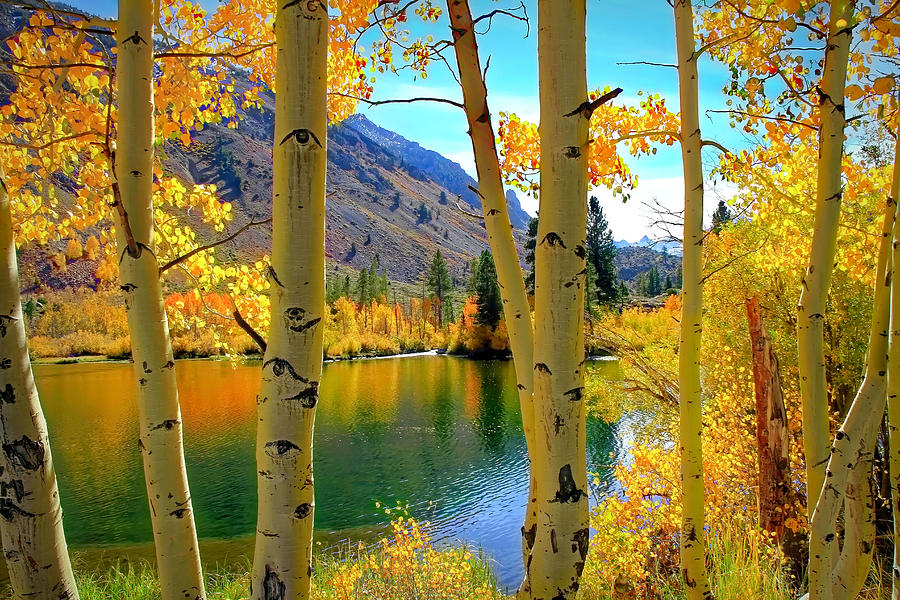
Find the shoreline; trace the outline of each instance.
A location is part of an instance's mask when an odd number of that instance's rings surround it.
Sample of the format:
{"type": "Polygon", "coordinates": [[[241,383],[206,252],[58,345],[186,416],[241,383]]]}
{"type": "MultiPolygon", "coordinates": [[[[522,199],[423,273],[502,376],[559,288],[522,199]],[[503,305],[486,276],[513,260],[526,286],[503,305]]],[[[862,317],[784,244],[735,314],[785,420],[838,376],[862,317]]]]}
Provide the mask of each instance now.
{"type": "MultiPolygon", "coordinates": [[[[453,354],[444,349],[433,349],[431,350],[380,355],[376,354],[362,354],[345,357],[323,358],[323,364],[354,361],[439,356],[455,357],[471,360],[511,360],[511,355],[503,356],[496,355],[486,356],[473,356],[465,354],[453,354]]],[[[130,358],[115,358],[102,355],[81,355],[83,356],[60,357],[43,357],[30,360],[32,365],[66,365],[104,363],[128,363],[132,362],[130,358]]],[[[231,361],[229,357],[221,355],[177,357],[175,361],[231,361]]],[[[617,357],[613,355],[587,355],[586,360],[590,362],[615,361],[617,357]]],[[[263,356],[258,354],[240,356],[234,360],[246,362],[262,361],[263,356]]]]}

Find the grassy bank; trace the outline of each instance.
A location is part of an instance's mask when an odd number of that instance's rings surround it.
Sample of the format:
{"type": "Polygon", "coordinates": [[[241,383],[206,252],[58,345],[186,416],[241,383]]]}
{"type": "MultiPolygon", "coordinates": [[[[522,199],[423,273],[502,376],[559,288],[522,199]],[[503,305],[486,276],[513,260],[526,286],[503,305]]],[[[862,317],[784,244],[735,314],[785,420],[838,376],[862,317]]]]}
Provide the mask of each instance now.
{"type": "MultiPolygon", "coordinates": [[[[465,548],[436,548],[416,522],[407,518],[393,522],[393,535],[371,544],[347,545],[338,552],[316,556],[312,600],[512,600],[500,592],[489,561],[465,548]]],[[[766,543],[743,532],[734,533],[711,540],[709,550],[710,578],[714,596],[721,600],[793,600],[798,597],[798,589],[776,552],[766,543]]],[[[160,593],[155,571],[149,563],[121,563],[99,574],[76,562],[78,585],[82,600],[160,600],[160,593]]],[[[685,598],[677,572],[664,567],[650,575],[650,585],[639,592],[624,578],[617,578],[614,586],[597,585],[598,566],[588,560],[578,600],[623,600],[627,599],[680,600],[685,598]]],[[[212,570],[206,576],[209,600],[242,600],[249,596],[249,562],[224,570],[212,570]]],[[[889,581],[880,576],[881,570],[876,565],[861,597],[865,600],[875,600],[890,597],[889,581]]]]}

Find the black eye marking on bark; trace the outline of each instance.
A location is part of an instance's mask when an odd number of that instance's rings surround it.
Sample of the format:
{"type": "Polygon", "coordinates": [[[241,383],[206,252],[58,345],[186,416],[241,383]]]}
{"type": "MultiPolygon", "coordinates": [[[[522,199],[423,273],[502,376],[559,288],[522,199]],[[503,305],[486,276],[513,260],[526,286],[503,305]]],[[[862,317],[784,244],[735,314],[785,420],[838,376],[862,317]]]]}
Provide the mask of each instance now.
{"type": "Polygon", "coordinates": [[[29,517],[34,517],[35,515],[26,511],[25,511],[18,506],[11,500],[7,498],[0,498],[0,517],[1,517],[8,522],[12,521],[14,517],[18,516],[29,517]]]}
{"type": "Polygon", "coordinates": [[[136,30],[132,35],[127,38],[123,39],[123,44],[130,42],[136,44],[142,43],[146,44],[146,41],[141,37],[140,32],[136,30]]]}
{"type": "Polygon", "coordinates": [[[269,365],[272,364],[272,370],[274,375],[279,377],[283,375],[287,372],[293,379],[300,381],[304,383],[309,383],[309,380],[297,374],[293,367],[287,360],[277,357],[263,362],[263,370],[269,365]]]}
{"type": "Polygon", "coordinates": [[[312,512],[312,508],[311,504],[307,503],[303,503],[298,506],[295,510],[294,515],[295,518],[300,519],[306,518],[312,512]]]}
{"type": "Polygon", "coordinates": [[[305,309],[298,307],[290,307],[284,311],[284,317],[289,330],[296,332],[302,332],[312,327],[313,327],[321,321],[321,317],[304,321],[305,313],[306,313],[305,309]]]}
{"type": "Polygon", "coordinates": [[[286,587],[279,577],[276,571],[270,565],[266,565],[266,574],[263,579],[262,584],[263,600],[284,600],[285,596],[286,587]]]}
{"type": "Polygon", "coordinates": [[[149,369],[147,361],[143,361],[142,364],[143,372],[147,374],[152,373],[152,369],[149,369]]]}
{"type": "Polygon", "coordinates": [[[7,358],[3,358],[0,362],[0,369],[5,370],[11,368],[12,364],[11,359],[7,358]]]}
{"type": "Polygon", "coordinates": [[[318,401],[318,382],[310,382],[308,387],[294,396],[283,399],[289,401],[298,401],[303,408],[311,408],[315,407],[318,401]]]}
{"type": "Polygon", "coordinates": [[[277,274],[275,270],[272,266],[268,266],[267,274],[279,287],[283,288],[285,287],[281,281],[278,278],[277,274]]]}
{"type": "Polygon", "coordinates": [[[547,365],[543,363],[536,363],[534,367],[534,370],[542,372],[547,374],[548,375],[552,375],[552,373],[547,365]]]}
{"type": "Polygon", "coordinates": [[[160,423],[150,429],[150,431],[153,431],[161,429],[172,430],[180,422],[176,419],[167,419],[160,423]]]}
{"type": "Polygon", "coordinates": [[[589,546],[589,528],[585,528],[575,532],[572,541],[572,552],[578,551],[583,562],[586,558],[589,546]]]}
{"type": "Polygon", "coordinates": [[[140,378],[138,382],[141,387],[145,386],[148,380],[145,378],[140,378]]]}
{"type": "Polygon", "coordinates": [[[556,492],[555,497],[551,502],[569,503],[570,502],[574,503],[579,501],[583,497],[588,496],[583,490],[578,489],[572,473],[571,465],[567,464],[560,469],[558,477],[559,483],[559,490],[556,492]]]}
{"type": "Polygon", "coordinates": [[[5,497],[9,496],[8,492],[11,491],[15,497],[17,502],[21,502],[26,495],[23,480],[15,479],[8,482],[4,481],[0,482],[0,496],[5,497]]]}
{"type": "Polygon", "coordinates": [[[537,524],[535,522],[530,529],[526,530],[524,526],[522,526],[521,531],[524,540],[528,549],[531,550],[535,544],[537,524]]]}
{"type": "Polygon", "coordinates": [[[179,508],[169,513],[170,515],[175,517],[178,519],[182,519],[187,511],[189,509],[185,508],[179,508]]]}
{"type": "Polygon", "coordinates": [[[584,259],[586,255],[586,251],[584,246],[580,244],[575,247],[574,252],[580,259],[584,259]]]}
{"type": "Polygon", "coordinates": [[[0,337],[5,337],[7,333],[7,327],[14,319],[11,315],[0,315],[0,337]]]}
{"type": "Polygon", "coordinates": [[[265,452],[272,458],[282,458],[291,453],[300,453],[301,449],[294,443],[288,440],[275,440],[277,441],[265,443],[265,452]]]}
{"type": "Polygon", "coordinates": [[[561,416],[557,414],[554,421],[554,426],[556,435],[559,435],[562,426],[565,424],[565,420],[561,418],[561,416]]]}
{"type": "Polygon", "coordinates": [[[551,529],[550,536],[552,553],[557,554],[558,552],[558,548],[557,537],[555,529],[551,529]]]}
{"type": "Polygon", "coordinates": [[[551,246],[556,246],[558,245],[565,249],[566,247],[562,239],[556,232],[551,232],[547,234],[542,238],[541,244],[547,243],[551,246]]]}
{"type": "Polygon", "coordinates": [[[490,209],[487,214],[487,216],[492,216],[498,214],[500,214],[500,211],[497,209],[490,209]]]}
{"type": "Polygon", "coordinates": [[[33,471],[37,470],[43,466],[45,450],[43,444],[39,441],[31,440],[27,435],[10,443],[3,444],[3,451],[10,463],[15,467],[28,471],[33,471]]]}
{"type": "Polygon", "coordinates": [[[14,389],[11,384],[6,384],[5,389],[0,391],[0,403],[11,404],[15,402],[15,394],[14,389]]]}
{"type": "Polygon", "coordinates": [[[523,391],[527,388],[524,385],[520,384],[518,384],[517,387],[519,390],[523,390],[523,391]]]}
{"type": "Polygon", "coordinates": [[[568,146],[564,148],[564,155],[569,158],[577,158],[581,156],[581,149],[576,146],[568,146]]]}
{"type": "Polygon", "coordinates": [[[292,131],[285,136],[280,143],[281,146],[286,143],[289,139],[293,138],[296,142],[302,146],[304,146],[309,143],[311,138],[320,148],[323,147],[315,133],[308,129],[304,128],[299,128],[292,131]]]}
{"type": "Polygon", "coordinates": [[[578,387],[567,391],[562,395],[569,397],[567,399],[574,402],[581,401],[583,397],[583,393],[584,387],[578,387]]]}
{"type": "Polygon", "coordinates": [[[131,283],[127,283],[120,286],[120,289],[126,293],[130,293],[139,287],[131,283]]]}
{"type": "Polygon", "coordinates": [[[175,365],[174,361],[170,360],[160,368],[163,369],[172,369],[176,366],[175,365]]]}

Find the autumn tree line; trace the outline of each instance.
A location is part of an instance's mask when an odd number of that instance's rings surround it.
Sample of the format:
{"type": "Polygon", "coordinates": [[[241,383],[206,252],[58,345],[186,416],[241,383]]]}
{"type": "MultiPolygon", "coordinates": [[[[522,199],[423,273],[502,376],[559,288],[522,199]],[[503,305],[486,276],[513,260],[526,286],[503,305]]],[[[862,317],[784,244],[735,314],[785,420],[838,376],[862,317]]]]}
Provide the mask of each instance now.
{"type": "MultiPolygon", "coordinates": [[[[898,3],[879,0],[730,0],[695,6],[690,0],[673,0],[674,62],[679,92],[677,114],[658,96],[645,96],[636,107],[616,102],[622,88],[587,89],[585,0],[539,0],[537,18],[540,126],[504,113],[493,120],[471,9],[466,1],[395,3],[346,1],[275,4],[232,0],[211,13],[183,0],[122,0],[116,22],[51,7],[32,11],[25,27],[6,41],[4,63],[16,86],[0,109],[3,175],[0,190],[0,244],[7,259],[0,282],[1,493],[0,532],[14,593],[21,598],[78,598],[66,544],[48,434],[31,370],[17,271],[16,246],[95,236],[102,249],[104,273],[116,278],[125,297],[140,421],[139,438],[163,599],[206,598],[185,464],[175,365],[162,285],[170,278],[223,302],[203,307],[241,330],[263,352],[256,447],[258,511],[250,591],[254,600],[309,598],[312,567],[314,421],[326,331],[325,232],[327,123],[339,121],[373,96],[374,75],[393,73],[400,62],[422,75],[440,59],[454,64],[472,141],[484,222],[512,359],[530,463],[528,508],[521,531],[524,572],[517,599],[575,599],[585,572],[603,565],[591,535],[586,457],[585,312],[589,251],[589,188],[604,185],[618,194],[636,182],[619,149],[636,156],[678,143],[684,174],[682,293],[661,314],[670,334],[678,444],[673,453],[646,454],[641,464],[678,465],[669,505],[676,505],[677,572],[687,598],[711,598],[707,550],[724,512],[719,499],[745,487],[718,490],[710,470],[736,443],[708,424],[717,417],[738,419],[741,375],[722,381],[716,375],[732,355],[724,342],[712,354],[707,343],[742,329],[726,319],[755,294],[766,300],[760,315],[748,304],[758,335],[760,318],[797,341],[774,349],[788,366],[782,412],[772,363],[755,356],[733,372],[758,374],[760,436],[782,477],[765,479],[793,493],[766,518],[777,546],[790,530],[803,541],[809,598],[853,598],[861,591],[875,551],[875,458],[888,466],[884,493],[893,496],[900,476],[900,444],[889,444],[898,424],[900,288],[893,285],[900,238],[895,227],[899,152],[884,166],[871,165],[847,150],[856,127],[869,122],[897,138],[896,38],[900,22],[898,3]],[[161,166],[167,144],[191,144],[191,132],[211,122],[239,128],[242,111],[258,107],[264,90],[276,91],[272,223],[237,217],[211,186],[188,186],[161,166]],[[840,396],[832,361],[841,355],[833,303],[864,286],[869,328],[863,377],[850,376],[840,396]],[[730,67],[727,119],[759,143],[747,149],[729,149],[714,139],[699,111],[703,55],[730,67]],[[506,208],[504,185],[511,183],[539,194],[540,206],[534,248],[533,303],[529,295],[506,208]],[[712,231],[704,226],[705,160],[716,158],[715,172],[739,184],[746,220],[712,231]],[[271,248],[235,264],[217,251],[242,231],[271,224],[271,248]],[[409,36],[403,25],[413,14],[427,26],[449,20],[451,39],[441,43],[409,36]],[[791,414],[790,387],[796,385],[799,411],[791,414]],[[373,38],[363,50],[357,38],[371,30],[373,38]]],[[[362,300],[374,298],[382,282],[368,270],[362,300]]],[[[760,485],[750,492],[765,506],[772,490],[760,485]]],[[[593,537],[602,541],[617,523],[608,521],[593,537]]]]}

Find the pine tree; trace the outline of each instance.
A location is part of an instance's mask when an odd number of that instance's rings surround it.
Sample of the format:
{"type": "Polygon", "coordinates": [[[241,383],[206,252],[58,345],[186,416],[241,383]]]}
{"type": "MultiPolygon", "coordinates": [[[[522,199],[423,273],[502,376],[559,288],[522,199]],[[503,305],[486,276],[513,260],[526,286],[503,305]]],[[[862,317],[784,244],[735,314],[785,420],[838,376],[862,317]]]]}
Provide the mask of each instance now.
{"type": "Polygon", "coordinates": [[[664,291],[667,291],[673,288],[672,280],[671,279],[670,275],[667,274],[665,280],[664,286],[664,291]]]}
{"type": "Polygon", "coordinates": [[[501,317],[502,307],[499,284],[493,258],[489,251],[485,250],[473,263],[473,273],[470,286],[477,299],[476,303],[478,308],[476,315],[476,322],[495,328],[499,323],[501,317]]]}
{"type": "Polygon", "coordinates": [[[369,275],[367,269],[363,269],[359,271],[357,279],[357,292],[359,304],[362,306],[368,305],[371,295],[369,283],[369,275]]]}
{"type": "Polygon", "coordinates": [[[438,248],[435,254],[428,271],[428,285],[434,297],[438,299],[442,308],[439,318],[439,327],[443,327],[444,314],[447,310],[443,308],[450,304],[450,295],[452,291],[452,281],[445,260],[438,248]]]}
{"type": "Polygon", "coordinates": [[[662,291],[662,286],[658,269],[654,264],[648,272],[647,287],[647,294],[650,296],[658,296],[662,291]]]}
{"type": "Polygon", "coordinates": [[[591,264],[593,268],[594,291],[598,304],[605,305],[614,303],[617,299],[618,292],[617,281],[617,270],[614,263],[616,251],[611,231],[597,197],[591,196],[588,207],[586,244],[587,248],[587,262],[591,264]]]}
{"type": "Polygon", "coordinates": [[[713,232],[718,233],[733,220],[733,215],[730,209],[723,200],[719,200],[717,208],[712,216],[712,228],[713,232]]]}
{"type": "Polygon", "coordinates": [[[351,280],[349,274],[345,275],[343,287],[342,292],[342,297],[350,298],[351,294],[351,280]]]}
{"type": "Polygon", "coordinates": [[[538,226],[538,217],[532,217],[528,224],[526,241],[524,245],[526,252],[525,261],[529,268],[526,274],[525,279],[526,290],[530,294],[534,294],[535,278],[535,251],[538,226]]]}
{"type": "Polygon", "coordinates": [[[683,285],[683,272],[681,267],[679,266],[676,272],[675,285],[678,290],[681,290],[683,285]]]}

